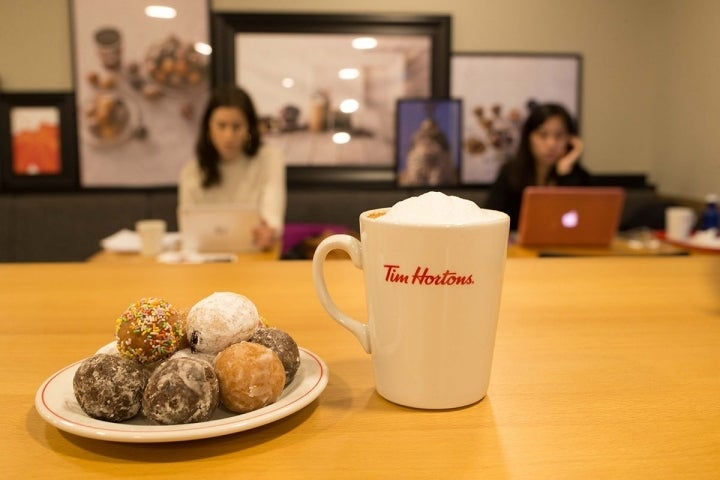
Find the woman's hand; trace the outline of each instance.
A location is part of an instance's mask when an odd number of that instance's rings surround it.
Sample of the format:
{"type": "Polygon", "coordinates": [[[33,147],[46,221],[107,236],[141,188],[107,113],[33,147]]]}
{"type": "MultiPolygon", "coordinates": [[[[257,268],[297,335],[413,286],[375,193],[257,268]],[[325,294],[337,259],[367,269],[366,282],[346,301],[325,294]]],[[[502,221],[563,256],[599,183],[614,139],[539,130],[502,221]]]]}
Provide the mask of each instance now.
{"type": "Polygon", "coordinates": [[[572,136],[569,141],[570,149],[566,155],[557,161],[555,168],[557,173],[560,175],[566,175],[570,173],[584,150],[584,144],[581,138],[577,136],[572,136]]]}
{"type": "Polygon", "coordinates": [[[253,241],[257,247],[263,250],[269,250],[274,247],[278,239],[278,234],[277,230],[271,227],[263,220],[253,229],[253,241]]]}

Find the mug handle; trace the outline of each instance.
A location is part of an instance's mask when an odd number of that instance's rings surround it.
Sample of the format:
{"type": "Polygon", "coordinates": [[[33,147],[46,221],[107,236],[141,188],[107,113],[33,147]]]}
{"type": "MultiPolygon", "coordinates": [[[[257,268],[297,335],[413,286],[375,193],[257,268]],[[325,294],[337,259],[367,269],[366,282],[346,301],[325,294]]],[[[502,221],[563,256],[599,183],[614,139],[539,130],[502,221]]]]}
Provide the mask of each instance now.
{"type": "Polygon", "coordinates": [[[366,352],[371,354],[371,348],[368,325],[360,322],[343,313],[334,302],[329,294],[325,280],[323,267],[329,252],[333,250],[341,250],[348,253],[354,265],[358,268],[363,269],[363,259],[360,241],[350,235],[342,234],[336,234],[325,238],[316,249],[313,256],[313,279],[316,292],[323,307],[333,319],[352,333],[359,341],[366,352]]]}

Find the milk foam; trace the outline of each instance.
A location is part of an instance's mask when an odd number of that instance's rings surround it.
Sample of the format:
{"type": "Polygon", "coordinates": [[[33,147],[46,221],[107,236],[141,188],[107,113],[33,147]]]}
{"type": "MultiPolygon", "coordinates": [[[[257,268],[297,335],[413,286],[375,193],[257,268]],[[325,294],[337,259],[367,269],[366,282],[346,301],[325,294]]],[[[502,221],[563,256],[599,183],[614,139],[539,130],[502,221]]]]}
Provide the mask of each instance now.
{"type": "Polygon", "coordinates": [[[385,215],[378,217],[376,221],[399,224],[446,225],[459,225],[475,223],[488,223],[501,220],[506,217],[504,213],[492,210],[482,209],[472,201],[455,196],[449,196],[441,192],[434,191],[403,200],[392,206],[385,215]]]}

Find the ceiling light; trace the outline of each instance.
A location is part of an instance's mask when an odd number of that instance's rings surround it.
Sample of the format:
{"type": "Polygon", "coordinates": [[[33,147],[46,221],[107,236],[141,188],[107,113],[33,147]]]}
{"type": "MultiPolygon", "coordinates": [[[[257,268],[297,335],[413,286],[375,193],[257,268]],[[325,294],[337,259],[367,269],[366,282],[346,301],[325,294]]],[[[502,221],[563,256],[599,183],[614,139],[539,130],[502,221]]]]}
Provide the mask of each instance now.
{"type": "Polygon", "coordinates": [[[344,113],[352,113],[358,110],[359,106],[359,102],[354,99],[344,99],[340,104],[340,111],[344,113]]]}
{"type": "Polygon", "coordinates": [[[292,88],[295,84],[294,80],[291,78],[283,78],[281,81],[281,85],[285,88],[292,88]]]}
{"type": "Polygon", "coordinates": [[[338,132],[334,134],[333,133],[332,139],[333,143],[338,144],[347,144],[351,139],[351,137],[349,133],[345,132],[338,132]]]}
{"type": "Polygon", "coordinates": [[[154,5],[150,5],[145,8],[145,14],[150,17],[154,18],[165,19],[171,19],[177,17],[177,12],[174,8],[166,6],[154,5]]]}
{"type": "Polygon", "coordinates": [[[352,44],[353,48],[361,50],[368,49],[372,49],[376,47],[378,42],[375,38],[371,37],[359,37],[352,40],[352,44]]]}
{"type": "Polygon", "coordinates": [[[356,68],[343,68],[338,72],[338,76],[340,79],[347,80],[351,80],[356,79],[359,77],[360,73],[358,69],[356,68]]]}
{"type": "Polygon", "coordinates": [[[212,48],[209,44],[201,42],[196,42],[194,45],[194,50],[199,53],[203,55],[209,56],[212,52],[212,48]]]}

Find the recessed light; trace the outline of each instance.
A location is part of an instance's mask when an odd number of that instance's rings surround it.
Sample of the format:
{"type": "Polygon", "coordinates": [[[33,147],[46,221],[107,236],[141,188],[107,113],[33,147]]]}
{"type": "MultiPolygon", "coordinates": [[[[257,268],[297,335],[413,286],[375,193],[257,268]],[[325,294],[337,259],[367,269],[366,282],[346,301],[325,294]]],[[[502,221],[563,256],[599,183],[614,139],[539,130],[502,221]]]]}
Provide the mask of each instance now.
{"type": "Polygon", "coordinates": [[[176,9],[168,6],[154,5],[150,5],[145,8],[145,14],[150,17],[154,18],[165,19],[171,19],[176,17],[177,13],[176,9]]]}
{"type": "Polygon", "coordinates": [[[196,42],[194,45],[194,50],[199,53],[203,55],[209,56],[212,52],[212,48],[209,44],[202,42],[196,42]]]}
{"type": "Polygon", "coordinates": [[[338,72],[338,76],[340,79],[347,80],[351,80],[356,79],[359,77],[360,73],[358,69],[356,68],[343,68],[338,72]]]}
{"type": "Polygon", "coordinates": [[[372,37],[359,37],[352,40],[352,44],[353,48],[361,50],[368,49],[372,49],[376,47],[378,43],[376,39],[372,37]]]}
{"type": "Polygon", "coordinates": [[[340,111],[344,113],[352,113],[358,110],[359,106],[359,102],[354,99],[344,99],[340,104],[340,111]]]}
{"type": "Polygon", "coordinates": [[[333,143],[338,144],[347,144],[351,139],[351,137],[349,133],[345,132],[338,132],[334,134],[333,133],[332,139],[333,143]]]}

